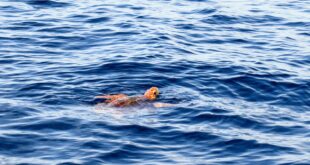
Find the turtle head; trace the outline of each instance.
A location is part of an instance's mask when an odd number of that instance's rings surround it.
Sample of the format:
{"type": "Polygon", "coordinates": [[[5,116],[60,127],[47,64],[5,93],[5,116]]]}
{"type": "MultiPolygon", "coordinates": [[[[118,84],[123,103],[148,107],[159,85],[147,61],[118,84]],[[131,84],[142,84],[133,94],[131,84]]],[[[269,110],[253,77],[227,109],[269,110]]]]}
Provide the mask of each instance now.
{"type": "Polygon", "coordinates": [[[149,100],[155,100],[159,94],[159,89],[156,87],[151,87],[151,88],[147,90],[144,94],[144,97],[149,100]]]}

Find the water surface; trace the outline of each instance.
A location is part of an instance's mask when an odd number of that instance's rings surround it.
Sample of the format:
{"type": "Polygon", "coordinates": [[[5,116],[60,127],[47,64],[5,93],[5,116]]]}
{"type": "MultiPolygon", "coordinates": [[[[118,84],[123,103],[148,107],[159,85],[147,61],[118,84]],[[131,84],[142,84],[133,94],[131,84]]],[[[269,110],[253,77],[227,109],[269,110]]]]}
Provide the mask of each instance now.
{"type": "Polygon", "coordinates": [[[247,1],[181,0],[177,1],[159,0],[138,1],[138,0],[119,1],[105,0],[80,1],[66,0],[62,1],[42,0],[5,0],[0,2],[0,132],[0,164],[126,164],[130,163],[141,164],[309,164],[310,156],[310,37],[310,4],[308,0],[268,1],[247,1]],[[179,104],[175,107],[157,109],[151,108],[130,108],[125,110],[104,108],[100,111],[93,110],[94,96],[105,93],[125,93],[131,95],[141,94],[150,86],[157,86],[162,92],[158,101],[179,104]]]}

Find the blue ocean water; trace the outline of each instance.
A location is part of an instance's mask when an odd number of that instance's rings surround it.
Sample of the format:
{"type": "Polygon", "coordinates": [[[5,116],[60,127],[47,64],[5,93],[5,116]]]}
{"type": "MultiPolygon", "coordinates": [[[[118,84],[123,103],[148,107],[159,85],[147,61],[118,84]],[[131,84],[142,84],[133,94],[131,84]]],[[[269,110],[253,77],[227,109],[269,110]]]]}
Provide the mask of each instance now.
{"type": "Polygon", "coordinates": [[[308,0],[239,1],[191,0],[148,0],[144,1],[132,0],[124,1],[104,0],[79,1],[69,0],[1,0],[0,6],[0,164],[56,164],[60,165],[83,164],[262,164],[310,164],[310,4],[308,0]],[[110,108],[94,109],[96,94],[125,93],[131,95],[139,95],[152,86],[158,86],[161,93],[159,101],[176,104],[178,106],[156,109],[151,107],[120,109],[110,108]]]}

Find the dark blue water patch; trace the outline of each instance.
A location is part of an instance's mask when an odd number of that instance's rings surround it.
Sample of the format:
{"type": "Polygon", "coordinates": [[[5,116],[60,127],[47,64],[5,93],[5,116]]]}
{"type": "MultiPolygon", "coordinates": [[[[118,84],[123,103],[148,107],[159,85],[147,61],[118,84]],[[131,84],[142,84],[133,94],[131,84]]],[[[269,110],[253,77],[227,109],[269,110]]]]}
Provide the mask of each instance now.
{"type": "Polygon", "coordinates": [[[188,34],[190,37],[197,38],[203,38],[206,36],[204,34],[196,33],[190,33],[188,34]]]}
{"type": "Polygon", "coordinates": [[[287,163],[283,163],[280,165],[305,165],[309,164],[308,161],[309,160],[303,160],[305,161],[300,161],[296,162],[294,161],[287,163]]]}
{"type": "Polygon", "coordinates": [[[243,66],[234,65],[230,65],[230,63],[229,61],[226,65],[225,63],[227,62],[223,61],[223,65],[220,67],[215,66],[211,67],[209,63],[209,65],[204,64],[200,64],[202,65],[197,68],[202,69],[204,69],[202,68],[208,69],[212,68],[213,69],[212,72],[215,73],[219,73],[226,74],[230,76],[234,77],[234,75],[239,75],[239,73],[243,73],[246,70],[248,70],[248,68],[243,66]]]}
{"type": "Polygon", "coordinates": [[[76,128],[76,124],[78,124],[78,120],[73,120],[69,118],[60,118],[58,119],[54,119],[43,121],[34,121],[31,123],[20,125],[10,126],[10,128],[15,128],[23,130],[40,131],[48,131],[46,132],[53,130],[60,130],[64,131],[69,130],[76,128]]]}
{"type": "Polygon", "coordinates": [[[126,132],[132,136],[130,137],[138,137],[142,135],[143,136],[151,136],[155,134],[159,134],[159,131],[155,129],[143,126],[137,125],[123,125],[121,126],[110,126],[110,128],[109,129],[113,131],[119,131],[121,132],[126,130],[126,132]]]}
{"type": "MultiPolygon", "coordinates": [[[[76,133],[74,134],[78,135],[83,134],[80,136],[88,138],[86,137],[90,137],[88,136],[95,137],[101,139],[107,139],[111,140],[120,138],[119,136],[111,132],[107,133],[105,133],[94,131],[89,131],[88,127],[93,125],[91,124],[87,124],[87,125],[80,127],[81,131],[76,131],[76,133]]],[[[98,147],[93,147],[91,146],[95,143],[92,142],[90,143],[82,143],[83,149],[84,147],[86,148],[95,149],[99,147],[102,149],[107,149],[105,150],[111,149],[115,145],[116,147],[117,143],[118,142],[111,143],[113,142],[110,142],[107,144],[99,142],[97,142],[101,144],[96,146],[98,147]]],[[[103,124],[103,128],[107,127],[108,126],[107,124],[103,124]]],[[[96,128],[100,128],[102,127],[97,127],[97,123],[96,125],[96,128]]]]}
{"type": "MultiPolygon", "coordinates": [[[[135,15],[134,15],[136,19],[143,20],[152,20],[157,21],[159,20],[155,17],[147,15],[137,15],[139,16],[135,15]]],[[[129,16],[130,16],[130,14],[126,14],[129,16]]]]}
{"type": "Polygon", "coordinates": [[[304,32],[302,33],[298,33],[301,35],[306,36],[310,36],[310,33],[304,32]]]}
{"type": "Polygon", "coordinates": [[[310,106],[309,102],[310,100],[309,98],[310,96],[309,92],[305,92],[305,91],[298,90],[297,93],[306,93],[305,98],[296,98],[298,94],[294,94],[292,93],[297,91],[294,91],[291,93],[284,95],[279,96],[279,99],[273,102],[272,103],[272,104],[277,105],[295,105],[295,106],[299,105],[303,105],[305,108],[303,109],[308,109],[310,106]]]}
{"type": "MultiPolygon", "coordinates": [[[[243,70],[241,70],[242,68],[242,66],[239,71],[246,75],[250,77],[263,78],[261,79],[267,78],[269,80],[276,81],[280,80],[279,81],[283,80],[282,81],[289,78],[292,78],[293,76],[287,73],[277,72],[279,73],[275,73],[261,72],[267,68],[262,67],[250,68],[254,71],[260,71],[256,73],[243,72],[245,71],[243,67],[243,70]]],[[[259,62],[256,64],[264,64],[260,62],[259,62]]]]}
{"type": "Polygon", "coordinates": [[[192,30],[196,28],[194,24],[176,24],[175,27],[179,29],[188,30],[192,30]]]}
{"type": "Polygon", "coordinates": [[[97,44],[88,44],[82,45],[78,43],[79,44],[72,44],[64,46],[64,48],[62,49],[67,50],[86,50],[90,49],[94,47],[98,47],[101,45],[97,44]]]}
{"type": "MultiPolygon", "coordinates": [[[[64,53],[59,51],[53,50],[49,50],[40,48],[39,50],[39,48],[35,50],[25,50],[13,51],[19,54],[19,57],[23,57],[24,54],[24,57],[30,57],[27,55],[47,55],[47,54],[51,55],[55,55],[55,56],[59,55],[63,55],[64,53]]],[[[37,43],[35,40],[34,43],[37,43]]]]}
{"type": "MultiPolygon", "coordinates": [[[[8,41],[6,40],[10,41],[23,42],[25,43],[34,42],[37,40],[31,38],[21,37],[0,37],[0,40],[8,41]]],[[[3,44],[7,43],[5,42],[1,43],[3,44]]]]}
{"type": "Polygon", "coordinates": [[[241,44],[246,44],[251,43],[251,41],[243,39],[231,39],[228,41],[226,41],[230,43],[241,44]]]}
{"type": "Polygon", "coordinates": [[[13,11],[16,12],[24,12],[28,10],[24,10],[12,5],[13,6],[0,6],[0,11],[2,11],[10,13],[13,11]]]}
{"type": "Polygon", "coordinates": [[[7,103],[8,104],[1,104],[0,107],[0,115],[3,116],[4,119],[2,119],[2,124],[4,124],[9,121],[12,120],[18,120],[18,119],[30,116],[33,113],[37,113],[38,111],[39,110],[30,107],[26,107],[28,106],[21,103],[20,104],[19,106],[13,106],[7,103]]]}
{"type": "Polygon", "coordinates": [[[141,33],[133,31],[126,31],[124,32],[115,32],[110,34],[106,34],[103,36],[111,36],[109,35],[118,36],[118,35],[121,36],[125,36],[123,37],[135,35],[140,35],[141,33]]]}
{"type": "MultiPolygon", "coordinates": [[[[154,38],[154,40],[172,40],[170,38],[164,35],[160,35],[158,38],[154,38]]],[[[152,38],[152,40],[153,40],[153,39],[152,38]]]]}
{"type": "Polygon", "coordinates": [[[46,17],[50,16],[47,14],[41,14],[43,15],[40,15],[36,18],[32,20],[35,20],[37,22],[44,23],[52,25],[54,25],[61,22],[61,19],[55,18],[47,18],[43,19],[39,17],[46,17]]]}
{"type": "Polygon", "coordinates": [[[210,122],[221,123],[220,125],[224,126],[225,125],[233,125],[238,127],[247,128],[253,128],[251,127],[262,125],[259,122],[248,119],[243,118],[237,115],[227,115],[213,114],[203,113],[205,114],[200,114],[190,119],[192,124],[202,123],[206,122],[210,122]]]}
{"type": "MultiPolygon", "coordinates": [[[[233,31],[237,31],[245,33],[253,33],[256,31],[253,29],[239,28],[229,28],[229,27],[226,29],[231,29],[233,31]]],[[[256,43],[258,43],[257,41],[256,43]]]]}
{"type": "Polygon", "coordinates": [[[266,48],[262,46],[244,46],[244,48],[256,50],[266,50],[266,48]]]}
{"type": "Polygon", "coordinates": [[[212,141],[212,142],[217,141],[221,138],[218,136],[203,132],[199,131],[192,131],[190,132],[182,132],[180,135],[182,136],[176,136],[176,138],[180,137],[180,141],[183,141],[187,143],[193,143],[191,142],[199,143],[203,143],[205,144],[212,141]]]}
{"type": "Polygon", "coordinates": [[[210,113],[221,114],[229,113],[229,111],[224,109],[217,108],[213,108],[209,110],[210,113]]]}
{"type": "Polygon", "coordinates": [[[83,70],[79,71],[79,74],[101,74],[113,72],[120,72],[120,73],[126,70],[126,71],[130,71],[131,73],[138,72],[142,72],[147,69],[153,66],[151,65],[153,64],[146,63],[128,62],[112,62],[114,63],[109,63],[103,64],[97,67],[88,68],[88,67],[83,70]],[[136,67],[139,66],[139,69],[136,67]]]}
{"type": "Polygon", "coordinates": [[[208,40],[203,40],[195,41],[196,43],[200,43],[207,44],[205,43],[212,44],[223,44],[228,42],[223,40],[217,39],[206,39],[208,40]]]}
{"type": "Polygon", "coordinates": [[[200,20],[204,23],[213,24],[230,24],[249,23],[257,24],[262,23],[271,23],[276,24],[274,23],[282,22],[283,20],[282,18],[269,15],[266,15],[258,17],[251,17],[247,16],[235,17],[224,15],[215,14],[208,18],[200,20]]]}
{"type": "MultiPolygon", "coordinates": [[[[239,77],[224,79],[220,80],[222,84],[224,84],[228,86],[228,88],[233,86],[234,90],[233,91],[239,96],[247,98],[247,100],[255,100],[268,101],[273,100],[273,98],[270,94],[269,96],[268,93],[272,93],[272,95],[283,95],[284,93],[288,93],[292,91],[296,92],[296,89],[302,87],[298,84],[282,81],[269,81],[263,80],[260,78],[258,78],[250,76],[241,76],[243,77],[239,77]],[[248,94],[251,93],[251,95],[248,94]]],[[[308,97],[306,94],[306,98],[308,97]]]]}
{"type": "MultiPolygon", "coordinates": [[[[13,156],[9,153],[15,153],[14,156],[17,157],[23,158],[28,157],[32,157],[38,154],[42,154],[42,157],[45,157],[45,159],[52,159],[47,156],[47,155],[56,151],[59,147],[59,149],[63,147],[65,142],[72,142],[72,140],[69,140],[65,138],[56,138],[48,137],[49,134],[47,132],[46,137],[44,135],[30,134],[25,134],[25,133],[21,135],[19,134],[11,134],[7,136],[8,138],[5,142],[9,146],[4,146],[9,148],[8,149],[7,151],[2,152],[2,154],[8,156],[13,156]],[[35,144],[31,143],[32,140],[36,140],[38,142],[35,144]],[[14,148],[10,148],[8,147],[13,147],[14,145],[14,148]]],[[[69,158],[68,154],[64,152],[62,152],[64,159],[65,157],[69,158]]]]}
{"type": "MultiPolygon", "coordinates": [[[[176,145],[180,143],[182,143],[189,146],[193,143],[198,144],[203,144],[205,145],[210,144],[215,142],[220,141],[221,138],[219,136],[203,132],[199,131],[186,131],[186,132],[174,130],[162,130],[160,134],[154,134],[153,132],[152,136],[147,136],[149,137],[160,142],[164,142],[164,141],[168,142],[167,145],[176,145]]],[[[169,150],[167,147],[167,149],[163,148],[162,151],[169,150]]],[[[196,147],[199,148],[199,147],[200,146],[196,147]]]]}
{"type": "Polygon", "coordinates": [[[42,28],[35,31],[39,32],[43,32],[58,33],[71,33],[73,31],[79,30],[79,28],[77,27],[52,27],[50,28],[42,28]]]}
{"type": "Polygon", "coordinates": [[[57,1],[47,0],[27,0],[26,3],[33,6],[33,7],[40,8],[44,8],[59,7],[65,7],[70,6],[70,3],[61,2],[57,1]]]}
{"type": "Polygon", "coordinates": [[[24,21],[22,22],[15,23],[12,25],[20,26],[24,26],[32,28],[33,27],[39,27],[48,26],[52,25],[48,23],[44,23],[39,21],[24,21]]]}
{"type": "Polygon", "coordinates": [[[130,31],[116,32],[109,29],[98,29],[100,30],[95,30],[96,34],[95,32],[96,37],[99,40],[103,41],[103,37],[106,37],[108,39],[107,37],[115,36],[119,36],[119,37],[115,39],[119,39],[121,41],[125,41],[129,38],[126,38],[130,36],[141,35],[141,33],[136,31],[130,31]]]}
{"type": "MultiPolygon", "coordinates": [[[[170,40],[174,40],[177,39],[177,43],[184,46],[189,47],[194,46],[194,43],[191,43],[191,41],[188,37],[187,39],[186,36],[180,35],[173,35],[173,38],[170,40]]],[[[172,45],[171,48],[174,48],[172,45]]]]}
{"type": "Polygon", "coordinates": [[[81,14],[73,14],[68,17],[71,18],[75,20],[77,19],[78,20],[87,18],[91,17],[89,15],[81,14]]]}
{"type": "Polygon", "coordinates": [[[199,10],[198,13],[201,14],[209,14],[213,13],[217,11],[216,9],[202,9],[204,10],[199,10]]]}
{"type": "Polygon", "coordinates": [[[48,90],[52,88],[53,86],[57,86],[57,84],[56,83],[48,82],[42,82],[40,83],[28,84],[22,88],[18,90],[21,92],[25,91],[40,90],[48,90]]]}
{"type": "MultiPolygon", "coordinates": [[[[212,155],[217,155],[221,153],[222,154],[227,156],[225,157],[229,157],[233,152],[233,155],[239,155],[239,157],[245,157],[246,161],[248,159],[246,155],[244,155],[244,153],[251,152],[255,152],[257,156],[258,155],[261,154],[276,155],[280,155],[284,153],[293,153],[297,156],[298,152],[291,148],[278,146],[266,143],[260,143],[255,140],[254,140],[232,139],[234,140],[228,140],[214,144],[212,147],[218,147],[222,148],[222,150],[216,151],[209,153],[212,155]]],[[[236,162],[232,160],[229,164],[233,162],[236,162]]]]}
{"type": "Polygon", "coordinates": [[[191,55],[195,54],[193,51],[184,49],[182,48],[174,48],[174,50],[176,50],[178,52],[186,54],[191,55]]]}
{"type": "Polygon", "coordinates": [[[0,158],[6,164],[122,164],[126,163],[145,164],[220,164],[304,164],[309,162],[307,151],[309,133],[307,111],[310,106],[310,85],[307,73],[309,61],[307,49],[302,46],[308,44],[308,22],[297,18],[308,14],[306,1],[257,3],[247,2],[238,3],[243,12],[239,11],[228,2],[194,1],[180,1],[176,2],[162,1],[94,2],[47,0],[17,0],[7,1],[0,7],[4,22],[1,28],[0,47],[0,81],[1,97],[0,102],[1,130],[0,158]],[[130,95],[141,95],[152,86],[160,87],[160,95],[156,101],[176,104],[175,107],[162,108],[144,107],[134,107],[96,112],[92,109],[95,102],[94,96],[102,94],[124,93],[130,95]]]}
{"type": "Polygon", "coordinates": [[[104,149],[108,149],[106,150],[110,149],[110,146],[108,146],[105,144],[103,144],[99,141],[89,141],[84,143],[80,146],[84,148],[95,149],[99,149],[97,150],[104,149]]]}
{"type": "Polygon", "coordinates": [[[264,16],[254,19],[253,22],[250,21],[251,19],[247,19],[250,20],[248,21],[245,22],[251,23],[264,23],[269,22],[273,23],[285,21],[284,20],[283,18],[270,15],[264,15],[264,16]]]}
{"type": "Polygon", "coordinates": [[[100,17],[98,18],[92,18],[87,20],[86,22],[89,23],[98,23],[107,22],[111,19],[108,17],[100,17]]]}
{"type": "Polygon", "coordinates": [[[0,148],[0,153],[3,154],[7,154],[11,153],[8,151],[17,150],[22,147],[27,148],[25,147],[30,147],[32,144],[32,140],[30,139],[25,139],[21,140],[17,138],[13,138],[5,136],[1,135],[3,136],[0,136],[1,141],[0,148]]]}
{"type": "Polygon", "coordinates": [[[285,135],[290,135],[293,131],[296,134],[302,134],[306,133],[302,130],[307,129],[301,126],[285,126],[287,127],[281,126],[276,126],[278,125],[274,126],[273,126],[268,129],[265,129],[265,132],[271,133],[275,133],[285,135]]]}
{"type": "Polygon", "coordinates": [[[310,26],[310,22],[290,22],[283,24],[286,26],[303,27],[309,27],[310,26]]]}
{"type": "Polygon", "coordinates": [[[0,59],[0,64],[10,64],[18,62],[20,60],[12,59],[2,59],[1,61],[0,59]]]}
{"type": "Polygon", "coordinates": [[[130,9],[137,10],[144,10],[145,8],[146,7],[138,6],[132,6],[134,7],[130,7],[130,9]]]}
{"type": "Polygon", "coordinates": [[[62,42],[49,42],[51,41],[40,44],[41,47],[53,48],[57,48],[61,47],[66,43],[62,42]]]}
{"type": "Polygon", "coordinates": [[[230,16],[224,15],[213,15],[211,16],[209,17],[211,18],[203,19],[202,21],[203,23],[214,24],[231,24],[236,23],[238,22],[238,18],[230,16]]]}
{"type": "Polygon", "coordinates": [[[70,41],[71,42],[80,42],[89,41],[93,41],[93,39],[89,38],[88,38],[85,36],[81,36],[71,35],[69,36],[65,35],[67,36],[61,35],[54,35],[50,36],[40,36],[40,38],[42,38],[52,40],[54,39],[68,42],[70,41]]]}
{"type": "Polygon", "coordinates": [[[128,4],[120,4],[122,5],[117,5],[118,8],[128,8],[134,10],[139,10],[137,11],[142,10],[143,10],[146,8],[142,6],[135,6],[128,4]]]}
{"type": "Polygon", "coordinates": [[[30,26],[13,26],[11,27],[6,27],[1,29],[12,30],[28,30],[33,28],[30,26]]]}
{"type": "MultiPolygon", "coordinates": [[[[218,39],[204,39],[191,41],[195,43],[205,44],[207,43],[208,44],[251,44],[254,42],[249,40],[239,38],[235,38],[233,39],[228,39],[224,40],[218,39]]],[[[263,43],[261,44],[265,44],[267,43],[263,43]]]]}
{"type": "Polygon", "coordinates": [[[129,8],[133,6],[129,4],[128,4],[119,4],[115,6],[118,8],[129,8]]]}
{"type": "Polygon", "coordinates": [[[94,32],[102,32],[100,33],[105,32],[112,32],[110,33],[115,32],[111,29],[107,28],[104,28],[100,29],[94,30],[94,32]]]}
{"type": "Polygon", "coordinates": [[[224,151],[228,152],[231,154],[239,154],[244,153],[250,150],[257,150],[261,152],[267,152],[270,154],[278,154],[288,152],[296,152],[293,148],[287,147],[278,146],[265,143],[259,143],[255,140],[254,140],[234,139],[233,140],[229,140],[221,142],[215,144],[215,146],[224,146],[225,150],[224,151]]]}
{"type": "Polygon", "coordinates": [[[136,25],[134,25],[131,23],[118,23],[120,24],[115,24],[115,26],[123,28],[131,28],[135,26],[136,25]]]}
{"type": "MultiPolygon", "coordinates": [[[[109,153],[98,155],[96,158],[103,161],[101,162],[104,163],[114,163],[118,164],[133,163],[138,163],[137,159],[140,157],[144,157],[149,160],[151,161],[153,159],[159,159],[157,158],[159,154],[153,153],[145,153],[147,152],[142,153],[138,151],[129,150],[125,148],[127,146],[124,146],[124,148],[121,148],[109,153]]],[[[138,148],[132,147],[128,149],[136,149],[138,148]]]]}
{"type": "Polygon", "coordinates": [[[189,11],[183,12],[180,13],[185,14],[189,14],[189,15],[193,14],[197,14],[206,15],[214,13],[218,10],[210,8],[206,8],[204,9],[194,10],[187,12],[189,11]]]}
{"type": "MultiPolygon", "coordinates": [[[[283,135],[290,135],[293,131],[295,135],[296,134],[304,134],[303,130],[307,128],[300,126],[287,126],[275,125],[271,125],[261,122],[245,118],[240,117],[242,116],[235,115],[231,115],[227,114],[228,112],[229,111],[221,110],[225,112],[221,114],[207,113],[203,113],[195,115],[193,118],[189,118],[187,122],[191,123],[192,124],[214,124],[219,126],[217,127],[225,127],[235,125],[233,126],[238,127],[241,129],[252,129],[266,133],[280,134],[283,135]]],[[[287,118],[284,120],[290,121],[294,120],[291,118],[287,118]]],[[[215,111],[211,111],[209,112],[213,112],[215,111]]]]}
{"type": "MultiPolygon", "coordinates": [[[[59,163],[56,165],[81,165],[78,163],[69,162],[65,162],[63,163],[59,163]]],[[[87,163],[86,162],[86,164],[87,164],[87,163]]]]}
{"type": "Polygon", "coordinates": [[[265,11],[258,9],[257,9],[251,9],[248,11],[255,13],[261,13],[265,11]]]}

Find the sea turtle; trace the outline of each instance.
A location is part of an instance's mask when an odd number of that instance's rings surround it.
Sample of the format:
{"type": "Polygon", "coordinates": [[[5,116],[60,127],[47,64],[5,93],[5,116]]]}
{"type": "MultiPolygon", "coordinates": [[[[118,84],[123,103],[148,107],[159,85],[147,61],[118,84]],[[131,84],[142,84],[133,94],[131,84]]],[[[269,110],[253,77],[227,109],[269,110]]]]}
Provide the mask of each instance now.
{"type": "MultiPolygon", "coordinates": [[[[135,96],[128,96],[124,94],[105,95],[97,96],[95,98],[105,99],[104,103],[108,105],[108,106],[117,107],[126,107],[136,105],[140,105],[143,103],[152,101],[156,100],[156,99],[159,94],[159,89],[156,87],[151,87],[151,88],[147,90],[144,94],[145,95],[135,96]]],[[[153,106],[159,108],[159,107],[163,107],[172,106],[172,104],[155,102],[156,103],[152,103],[153,106]]]]}

